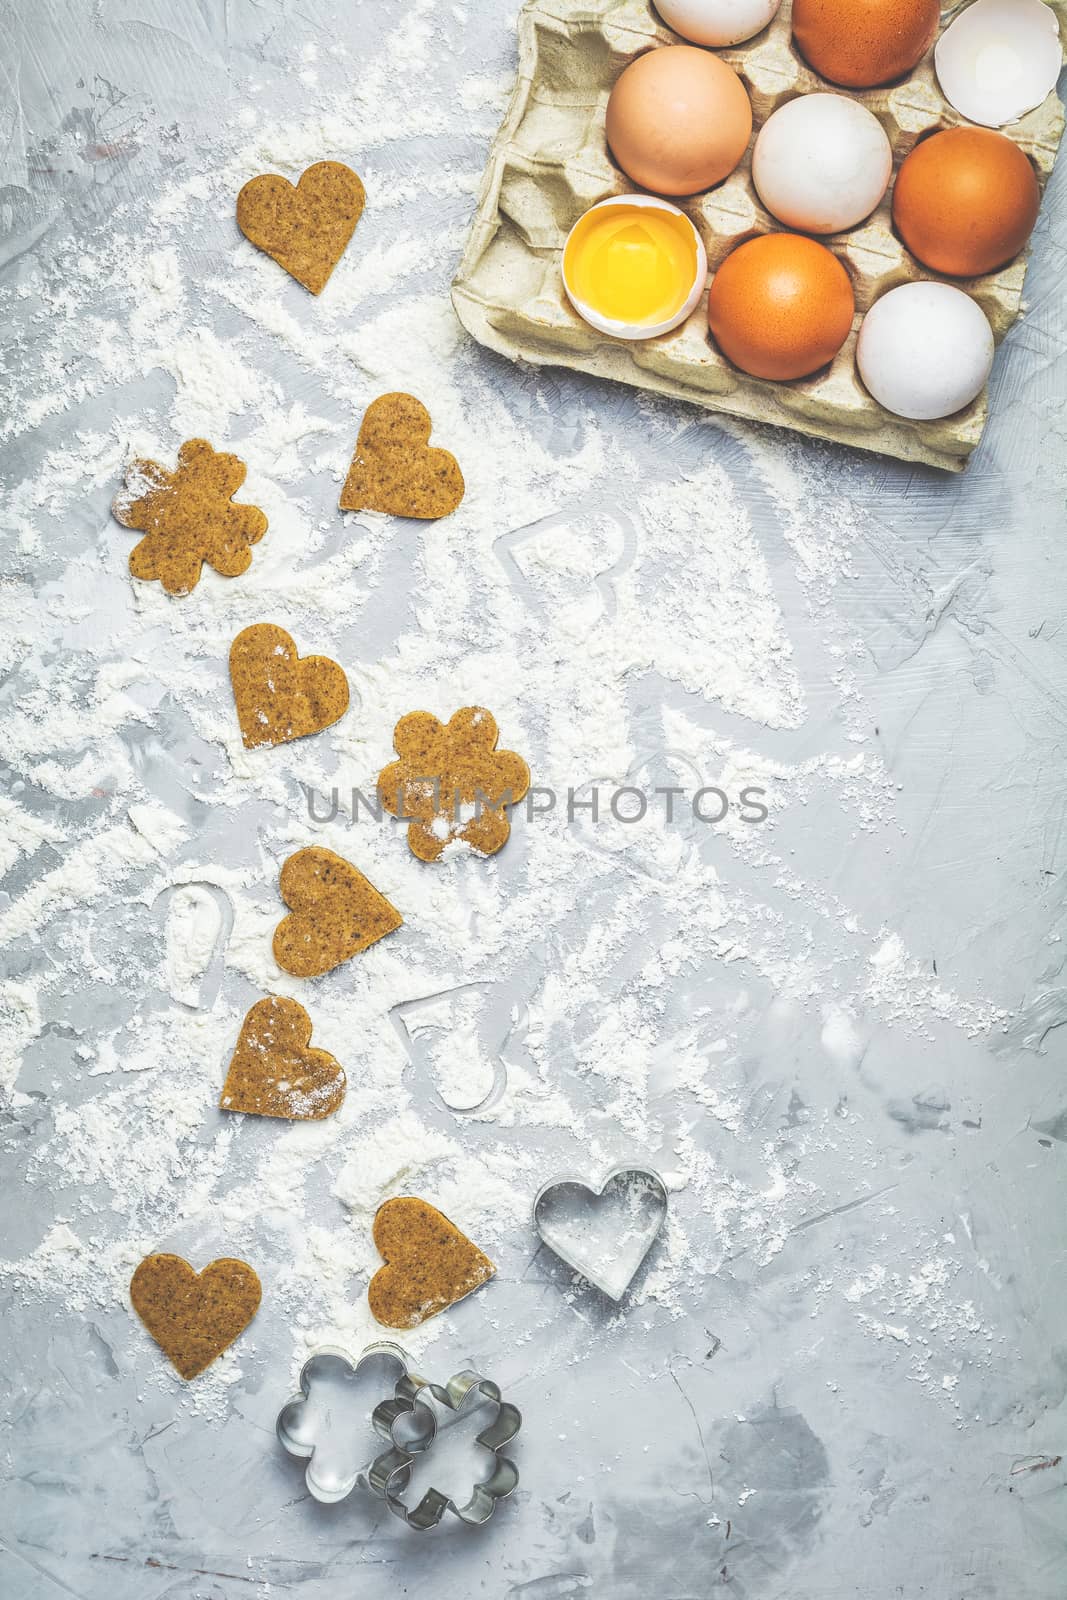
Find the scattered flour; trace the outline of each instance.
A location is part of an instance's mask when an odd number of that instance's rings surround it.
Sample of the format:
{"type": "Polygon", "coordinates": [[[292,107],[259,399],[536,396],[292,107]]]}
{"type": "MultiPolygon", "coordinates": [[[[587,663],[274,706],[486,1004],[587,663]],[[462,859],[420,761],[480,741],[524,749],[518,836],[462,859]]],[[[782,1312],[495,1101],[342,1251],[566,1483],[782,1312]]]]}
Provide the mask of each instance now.
{"type": "MultiPolygon", "coordinates": [[[[294,120],[245,104],[201,161],[107,231],[19,277],[7,309],[28,311],[39,381],[5,412],[5,437],[52,436],[28,475],[6,483],[1,518],[20,574],[0,591],[0,651],[12,675],[0,722],[0,758],[19,779],[2,801],[0,948],[14,963],[0,990],[0,1084],[17,1116],[32,1090],[48,1104],[24,1174],[43,1196],[37,1237],[0,1269],[18,1290],[122,1316],[130,1270],[146,1249],[175,1248],[200,1259],[242,1251],[261,1267],[294,1364],[320,1340],[359,1343],[379,1333],[365,1308],[373,1211],[388,1195],[413,1190],[437,1204],[520,1281],[534,1253],[529,1204],[550,1169],[600,1171],[627,1156],[660,1163],[675,1191],[669,1227],[635,1293],[649,1314],[677,1318],[727,1260],[770,1264],[828,1196],[805,1168],[830,1151],[859,1187],[868,1182],[864,1121],[823,1106],[791,1124],[766,1121],[787,1080],[757,1019],[781,1006],[827,1072],[854,1075],[865,1030],[982,1032],[1001,1015],[930,980],[894,933],[867,927],[779,843],[783,822],[809,805],[834,815],[841,840],[894,828],[894,788],[865,736],[842,640],[833,634],[833,591],[849,574],[847,513],[816,507],[792,452],[751,431],[744,442],[779,512],[800,586],[826,624],[848,720],[839,746],[814,753],[788,741],[811,715],[768,556],[739,488],[709,453],[680,471],[671,449],[692,422],[652,403],[644,414],[664,444],[658,476],[609,423],[617,398],[602,390],[559,407],[551,375],[535,385],[478,358],[452,314],[446,292],[483,162],[393,173],[396,140],[434,141],[450,112],[416,95],[396,107],[396,62],[429,71],[435,42],[426,5],[399,15],[389,52],[328,90],[330,60],[304,61],[318,109],[294,120]],[[370,795],[400,714],[484,702],[557,802],[489,862],[456,857],[429,869],[408,854],[401,829],[361,817],[352,791],[370,795]],[[107,513],[131,458],[169,461],[190,435],[237,449],[250,469],[241,497],[264,508],[271,524],[243,580],[204,579],[182,602],[126,575],[130,536],[107,513]],[[234,192],[256,171],[295,173],[326,152],[359,166],[372,199],[356,239],[315,303],[228,226],[234,192]],[[278,870],[289,852],[314,841],[350,857],[404,911],[405,929],[319,983],[295,986],[272,962],[278,870]],[[464,468],[469,491],[455,516],[424,529],[335,510],[362,409],[383,387],[414,389],[464,468]],[[218,1091],[243,1014],[259,995],[295,990],[314,1018],[314,1041],[346,1065],[350,1093],[335,1119],[291,1128],[219,1113],[218,1091]],[[231,638],[259,619],[344,662],[353,689],[350,715],[319,739],[250,754],[241,745],[224,665],[231,638]],[[567,809],[567,791],[626,782],[764,792],[767,823],[621,822],[567,809]],[[65,1067],[46,1066],[36,1044],[53,1018],[70,1049],[65,1067]],[[452,225],[419,228],[421,195],[455,200],[452,225]],[[206,980],[221,951],[221,987],[206,980]]],[[[872,1332],[916,1358],[918,1313],[943,1280],[916,1287],[887,1269],[842,1291],[872,1332]]],[[[255,1330],[183,1403],[217,1409],[267,1339],[255,1330]]],[[[494,124],[509,84],[480,72],[466,82],[454,115],[494,124]]],[[[416,1348],[461,1327],[457,1312],[421,1329],[416,1348]]],[[[131,1318],[121,1359],[148,1360],[131,1318]]]]}

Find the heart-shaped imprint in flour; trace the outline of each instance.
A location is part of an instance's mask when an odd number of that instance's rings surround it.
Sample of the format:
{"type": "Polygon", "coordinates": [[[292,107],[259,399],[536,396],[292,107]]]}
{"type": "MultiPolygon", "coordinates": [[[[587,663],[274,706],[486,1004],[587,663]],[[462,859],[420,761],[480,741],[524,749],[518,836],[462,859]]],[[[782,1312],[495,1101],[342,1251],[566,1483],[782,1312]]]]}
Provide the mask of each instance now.
{"type": "Polygon", "coordinates": [[[376,1213],[372,1235],[385,1264],[373,1277],[367,1290],[370,1309],[377,1321],[392,1328],[412,1328],[473,1292],[496,1273],[492,1262],[450,1220],[425,1201],[412,1197],[399,1197],[385,1202],[376,1213]]]}
{"type": "Polygon", "coordinates": [[[347,1078],[339,1062],[325,1050],[308,1048],[313,1028],[308,1012],[295,1000],[271,996],[258,1001],[247,1013],[231,1060],[219,1103],[221,1109],[262,1116],[303,1120],[323,1119],[337,1110],[344,1099],[347,1078]]]}
{"type": "Polygon", "coordinates": [[[621,1167],[609,1172],[597,1190],[577,1178],[559,1178],[542,1187],[534,1201],[534,1223],[544,1243],[562,1260],[616,1302],[622,1298],[663,1226],[668,1210],[667,1191],[661,1178],[652,1169],[621,1167]]]}
{"type": "Polygon", "coordinates": [[[399,517],[434,520],[453,512],[460,503],[466,486],[456,458],[447,450],[428,446],[432,425],[429,413],[417,399],[406,393],[390,393],[375,400],[365,413],[358,436],[356,448],[338,503],[343,511],[373,510],[399,517]]]}
{"type": "Polygon", "coordinates": [[[232,642],[229,657],[230,674],[243,744],[249,749],[286,742],[322,731],[340,719],[349,707],[349,690],[346,676],[339,664],[326,656],[299,657],[294,640],[285,630],[273,624],[261,623],[245,628],[232,642]]]}
{"type": "Polygon", "coordinates": [[[180,1256],[162,1253],[147,1256],[136,1269],[130,1284],[131,1303],[141,1320],[182,1377],[189,1380],[202,1372],[233,1342],[254,1318],[261,1302],[261,1285],[257,1273],[245,1262],[230,1258],[216,1259],[199,1273],[180,1256]]]}
{"type": "Polygon", "coordinates": [[[403,919],[393,906],[354,866],[333,852],[320,847],[310,847],[297,852],[285,862],[280,875],[280,894],[293,913],[280,921],[273,938],[273,954],[280,967],[295,977],[308,978],[326,973],[401,926],[403,919]]]}
{"type": "Polygon", "coordinates": [[[365,206],[365,189],[357,174],[341,162],[323,161],[308,167],[295,186],[279,174],[257,176],[244,185],[237,198],[237,223],[243,234],[311,292],[319,295],[349,242],[365,206]]]}

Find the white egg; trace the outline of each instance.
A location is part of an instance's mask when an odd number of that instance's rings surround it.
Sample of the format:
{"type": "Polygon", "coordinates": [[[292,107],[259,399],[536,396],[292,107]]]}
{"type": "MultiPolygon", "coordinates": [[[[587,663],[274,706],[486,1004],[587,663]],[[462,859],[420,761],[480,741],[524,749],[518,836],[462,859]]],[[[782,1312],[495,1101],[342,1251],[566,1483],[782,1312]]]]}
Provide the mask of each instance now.
{"type": "Polygon", "coordinates": [[[657,10],[669,27],[692,43],[716,47],[729,46],[749,39],[766,27],[778,12],[782,0],[655,0],[657,10]]]}
{"type": "Polygon", "coordinates": [[[906,284],[887,293],[869,310],[860,330],[856,358],[860,376],[872,396],[890,412],[909,420],[934,420],[954,415],[977,399],[988,379],[994,357],[994,336],[986,315],[972,298],[956,287],[927,281],[906,284]]]}
{"type": "Polygon", "coordinates": [[[1042,0],[976,0],[945,32],[936,46],[935,63],[939,83],[948,102],[967,120],[989,127],[1001,127],[1014,122],[1043,103],[1058,81],[1062,58],[1057,16],[1042,0]]]}
{"type": "Polygon", "coordinates": [[[857,100],[838,94],[816,93],[794,98],[772,114],[758,136],[754,149],[752,175],[759,197],[770,212],[789,227],[808,233],[827,234],[850,228],[871,214],[885,194],[892,174],[893,158],[890,142],[877,118],[857,100]]]}

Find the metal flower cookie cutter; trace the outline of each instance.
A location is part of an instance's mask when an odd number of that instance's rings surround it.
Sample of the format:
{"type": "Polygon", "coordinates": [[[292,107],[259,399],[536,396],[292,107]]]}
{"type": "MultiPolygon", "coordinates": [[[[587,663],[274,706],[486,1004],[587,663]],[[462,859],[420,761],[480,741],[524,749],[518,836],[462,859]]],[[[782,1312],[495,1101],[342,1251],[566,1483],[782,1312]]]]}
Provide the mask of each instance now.
{"type": "Polygon", "coordinates": [[[335,1504],[348,1497],[357,1486],[367,1488],[371,1466],[384,1441],[391,1450],[429,1445],[436,1431],[436,1419],[428,1408],[421,1406],[391,1407],[378,1403],[383,1387],[411,1379],[409,1358],[399,1346],[385,1341],[368,1346],[355,1362],[343,1349],[327,1346],[314,1351],[301,1369],[298,1393],[285,1403],[276,1420],[277,1438],[288,1454],[307,1461],[305,1480],[309,1493],[322,1504],[335,1504]]]}
{"type": "Polygon", "coordinates": [[[668,1214],[668,1193],[662,1178],[652,1168],[621,1165],[610,1170],[596,1188],[577,1177],[566,1176],[548,1181],[534,1199],[533,1221],[543,1243],[571,1268],[616,1302],[622,1299],[656,1239],[668,1214]]]}
{"type": "Polygon", "coordinates": [[[341,1349],[329,1346],[313,1352],[300,1373],[300,1392],[289,1400],[277,1417],[276,1432],[288,1454],[307,1461],[305,1480],[310,1494],[321,1503],[335,1505],[359,1487],[374,1494],[412,1528],[422,1532],[437,1525],[448,1510],[469,1526],[480,1526],[490,1519],[498,1502],[511,1494],[520,1480],[516,1466],[500,1452],[521,1428],[521,1415],[492,1382],[471,1371],[460,1372],[442,1387],[413,1373],[406,1353],[396,1344],[381,1342],[368,1347],[356,1361],[341,1349]],[[474,1441],[494,1456],[488,1475],[472,1484],[470,1496],[461,1503],[431,1486],[411,1509],[403,1501],[417,1460],[432,1448],[440,1428],[476,1412],[482,1406],[492,1406],[495,1415],[474,1441]],[[365,1388],[371,1380],[378,1395],[383,1376],[391,1384],[393,1394],[369,1408],[365,1388]]]}
{"type": "Polygon", "coordinates": [[[379,1432],[398,1432],[402,1417],[434,1403],[434,1436],[426,1446],[418,1442],[419,1428],[413,1426],[414,1442],[386,1452],[373,1463],[368,1476],[369,1486],[411,1528],[422,1532],[438,1525],[447,1510],[469,1526],[481,1526],[491,1518],[499,1502],[509,1497],[520,1482],[514,1462],[501,1451],[521,1431],[521,1412],[512,1404],[503,1399],[498,1385],[470,1370],[454,1375],[444,1387],[409,1374],[398,1379],[393,1399],[379,1407],[374,1423],[379,1432]],[[431,1448],[438,1431],[483,1406],[493,1407],[493,1418],[478,1434],[475,1442],[493,1455],[493,1466],[487,1477],[473,1483],[470,1498],[462,1504],[434,1487],[428,1488],[414,1507],[408,1507],[402,1496],[409,1481],[416,1456],[431,1448]]]}

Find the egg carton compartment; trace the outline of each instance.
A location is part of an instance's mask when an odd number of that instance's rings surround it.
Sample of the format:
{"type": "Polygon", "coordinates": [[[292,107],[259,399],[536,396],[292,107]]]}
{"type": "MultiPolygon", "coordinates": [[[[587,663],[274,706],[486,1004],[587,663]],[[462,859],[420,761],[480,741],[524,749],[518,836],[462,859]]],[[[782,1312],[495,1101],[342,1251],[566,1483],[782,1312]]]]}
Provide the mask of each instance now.
{"type": "MultiPolygon", "coordinates": [[[[719,354],[707,331],[706,294],[686,322],[669,334],[631,344],[597,332],[575,313],[565,295],[561,273],[562,250],[571,226],[596,201],[637,190],[609,156],[604,130],[606,106],[614,82],[632,59],[655,45],[681,42],[646,0],[528,0],[519,18],[519,73],[511,104],[493,145],[468,243],[452,288],[459,320],[479,342],[514,359],[568,367],[690,402],[706,408],[954,471],[962,470],[980,440],[988,415],[987,391],[961,413],[932,423],[895,418],[868,395],[855,370],[855,346],[862,317],[877,298],[898,285],[923,279],[953,283],[970,293],[987,313],[998,344],[1019,316],[1029,249],[1002,270],[973,280],[940,278],[910,256],[891,226],[892,184],[875,214],[858,227],[819,239],[840,258],[853,280],[857,310],[852,332],[832,366],[805,380],[774,382],[748,377],[719,354]]],[[[739,243],[782,226],[762,207],[751,180],[754,138],[773,111],[796,96],[816,91],[853,95],[880,119],[894,151],[894,174],[920,138],[939,129],[970,125],[947,104],[937,83],[932,49],[909,77],[885,89],[842,90],[816,76],[791,46],[791,0],[785,0],[775,20],[751,41],[716,52],[739,73],[753,103],[754,136],[739,167],[719,187],[695,197],[671,200],[691,217],[707,248],[710,274],[739,243]]],[[[1039,109],[1002,131],[1032,159],[1043,188],[1052,170],[1064,128],[1064,108],[1054,91],[1039,109]]],[[[1052,0],[1062,35],[1067,27],[1067,0],[1052,0]]],[[[965,7],[944,10],[943,27],[965,7]]]]}

